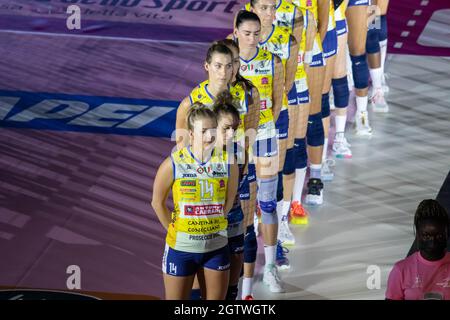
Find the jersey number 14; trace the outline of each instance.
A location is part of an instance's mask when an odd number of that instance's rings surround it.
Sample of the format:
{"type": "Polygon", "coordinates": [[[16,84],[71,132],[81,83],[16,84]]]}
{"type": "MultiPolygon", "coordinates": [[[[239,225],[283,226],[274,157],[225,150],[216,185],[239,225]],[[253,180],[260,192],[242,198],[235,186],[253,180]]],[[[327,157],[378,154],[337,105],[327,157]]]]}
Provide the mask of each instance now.
{"type": "Polygon", "coordinates": [[[214,190],[212,182],[202,180],[200,181],[199,182],[200,186],[200,190],[201,198],[203,199],[208,198],[208,199],[213,197],[214,190]]]}

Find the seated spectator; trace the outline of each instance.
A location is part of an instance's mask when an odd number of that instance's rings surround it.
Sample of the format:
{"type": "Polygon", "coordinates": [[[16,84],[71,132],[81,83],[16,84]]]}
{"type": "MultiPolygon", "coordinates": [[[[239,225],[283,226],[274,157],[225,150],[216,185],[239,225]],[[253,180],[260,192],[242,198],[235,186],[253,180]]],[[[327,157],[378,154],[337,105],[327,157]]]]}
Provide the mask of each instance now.
{"type": "Polygon", "coordinates": [[[416,239],[419,251],[400,261],[395,264],[389,276],[388,281],[386,295],[386,299],[393,300],[450,300],[450,254],[447,250],[448,224],[448,215],[445,209],[435,200],[428,199],[421,202],[416,211],[414,219],[414,224],[416,232],[416,239]]]}

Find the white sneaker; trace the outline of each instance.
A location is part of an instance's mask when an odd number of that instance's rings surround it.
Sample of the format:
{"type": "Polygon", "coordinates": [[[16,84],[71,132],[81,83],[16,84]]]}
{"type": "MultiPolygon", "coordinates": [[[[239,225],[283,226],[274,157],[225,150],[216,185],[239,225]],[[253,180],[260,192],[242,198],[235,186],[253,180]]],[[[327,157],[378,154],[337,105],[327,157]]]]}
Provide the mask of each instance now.
{"type": "Polygon", "coordinates": [[[324,181],[332,181],[334,177],[334,174],[330,167],[334,167],[335,165],[335,161],[332,159],[327,159],[322,163],[321,176],[321,180],[324,181]]]}
{"type": "Polygon", "coordinates": [[[279,277],[277,268],[275,264],[271,264],[271,265],[265,267],[264,270],[263,283],[269,286],[269,290],[273,293],[281,293],[285,292],[284,288],[283,288],[281,280],[279,277]]]}
{"type": "Polygon", "coordinates": [[[371,137],[372,135],[372,129],[369,124],[368,114],[367,111],[361,112],[357,111],[355,115],[355,123],[356,135],[358,136],[362,136],[371,137]]]}
{"type": "Polygon", "coordinates": [[[278,240],[284,244],[285,245],[295,245],[295,238],[291,231],[289,227],[288,218],[286,215],[281,221],[279,225],[278,236],[278,240]]]}
{"type": "Polygon", "coordinates": [[[316,179],[312,178],[311,180],[310,178],[307,184],[308,192],[305,199],[305,204],[312,205],[319,205],[323,204],[323,184],[321,180],[322,179],[316,179]]]}
{"type": "Polygon", "coordinates": [[[372,107],[374,112],[381,113],[386,113],[390,110],[389,109],[388,105],[385,100],[383,91],[380,87],[380,89],[375,90],[373,94],[370,99],[372,107]]]}
{"type": "Polygon", "coordinates": [[[350,150],[350,146],[351,146],[347,141],[345,137],[344,138],[339,140],[335,139],[333,143],[332,150],[333,153],[336,158],[343,158],[348,159],[352,158],[352,151],[350,150]]]}

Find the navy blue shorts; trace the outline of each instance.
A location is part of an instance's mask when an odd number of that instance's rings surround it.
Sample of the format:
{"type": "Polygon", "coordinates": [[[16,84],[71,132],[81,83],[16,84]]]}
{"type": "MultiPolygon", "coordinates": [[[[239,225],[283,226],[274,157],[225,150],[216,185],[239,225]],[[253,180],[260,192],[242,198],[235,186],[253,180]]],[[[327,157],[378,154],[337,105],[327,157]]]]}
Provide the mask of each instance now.
{"type": "Polygon", "coordinates": [[[289,106],[293,106],[298,105],[298,98],[297,89],[295,83],[294,84],[291,89],[288,93],[287,97],[288,99],[288,104],[289,106]]]}
{"type": "Polygon", "coordinates": [[[306,91],[298,93],[298,99],[299,105],[309,103],[310,101],[310,99],[309,90],[306,90],[306,91]]]}
{"type": "Polygon", "coordinates": [[[244,233],[244,229],[243,225],[244,215],[242,209],[240,205],[240,201],[238,199],[238,205],[230,210],[230,211],[227,216],[228,225],[227,230],[228,237],[229,239],[242,234],[244,233]]]}
{"type": "Polygon", "coordinates": [[[315,54],[312,59],[312,62],[310,63],[310,67],[317,67],[324,66],[325,64],[325,62],[323,52],[321,52],[316,54],[315,54]]]}
{"type": "Polygon", "coordinates": [[[250,198],[250,194],[248,178],[248,172],[247,174],[243,175],[240,182],[239,181],[238,192],[240,200],[249,200],[250,198]]]}
{"type": "Polygon", "coordinates": [[[354,6],[358,6],[369,5],[370,0],[349,0],[348,7],[354,6]]]}
{"type": "Polygon", "coordinates": [[[279,116],[275,125],[278,130],[277,134],[277,138],[281,140],[286,139],[288,138],[289,120],[289,116],[288,109],[286,109],[281,111],[279,116]]]}
{"type": "Polygon", "coordinates": [[[344,34],[348,32],[347,27],[346,20],[338,20],[340,21],[336,21],[336,28],[337,36],[343,35],[344,34]]]}
{"type": "Polygon", "coordinates": [[[277,137],[275,136],[267,139],[257,140],[255,141],[253,147],[253,155],[256,157],[273,157],[277,155],[278,153],[277,137]]]}
{"type": "Polygon", "coordinates": [[[323,47],[324,58],[328,58],[334,56],[337,52],[337,36],[336,29],[332,29],[334,30],[327,31],[326,36],[322,43],[323,47]]]}
{"type": "Polygon", "coordinates": [[[193,253],[180,251],[173,249],[166,244],[162,264],[162,271],[168,275],[177,276],[189,276],[195,274],[201,268],[205,268],[220,271],[227,271],[230,267],[230,249],[226,246],[217,250],[205,253],[193,253]]]}
{"type": "Polygon", "coordinates": [[[256,181],[256,168],[255,164],[252,163],[248,165],[248,172],[247,179],[248,177],[248,182],[251,183],[256,181]]]}
{"type": "Polygon", "coordinates": [[[242,234],[228,239],[229,243],[228,244],[230,254],[240,254],[244,252],[244,233],[242,233],[242,234]]]}

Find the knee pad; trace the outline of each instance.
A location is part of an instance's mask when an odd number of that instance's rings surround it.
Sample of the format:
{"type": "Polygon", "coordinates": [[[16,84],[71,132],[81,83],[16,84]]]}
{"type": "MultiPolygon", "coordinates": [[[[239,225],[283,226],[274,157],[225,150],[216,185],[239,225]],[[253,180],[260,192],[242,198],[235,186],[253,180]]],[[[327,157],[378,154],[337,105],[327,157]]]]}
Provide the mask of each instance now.
{"type": "Polygon", "coordinates": [[[279,173],[278,171],[278,175],[277,192],[277,202],[283,200],[283,176],[281,170],[279,173]]]}
{"type": "Polygon", "coordinates": [[[381,15],[380,18],[380,25],[379,36],[379,40],[380,42],[386,40],[388,35],[387,20],[386,15],[381,15]]]}
{"type": "Polygon", "coordinates": [[[258,246],[257,243],[256,235],[254,229],[254,224],[247,226],[247,229],[245,234],[244,243],[244,262],[247,263],[253,263],[256,261],[257,251],[258,246]]]}
{"type": "Polygon", "coordinates": [[[354,87],[358,89],[363,89],[368,87],[369,71],[367,62],[366,58],[366,54],[362,54],[364,55],[356,56],[349,56],[351,57],[352,65],[352,70],[354,83],[354,87]]]}
{"type": "Polygon", "coordinates": [[[295,169],[299,169],[306,168],[307,164],[307,151],[306,147],[305,138],[300,138],[302,139],[295,139],[294,143],[294,147],[295,155],[294,153],[295,159],[295,169]]]}
{"type": "Polygon", "coordinates": [[[258,179],[258,192],[257,197],[260,209],[261,209],[261,222],[264,224],[276,224],[278,221],[276,212],[277,198],[277,185],[278,177],[273,178],[258,179]]]}
{"type": "Polygon", "coordinates": [[[332,83],[334,99],[335,106],[338,108],[344,108],[348,106],[349,102],[349,92],[347,75],[343,77],[338,79],[332,79],[332,83]]]}
{"type": "Polygon", "coordinates": [[[202,300],[201,297],[201,289],[192,289],[191,292],[191,296],[190,300],[202,300]]]}
{"type": "Polygon", "coordinates": [[[294,148],[290,148],[292,149],[287,149],[286,153],[285,162],[283,168],[283,174],[285,175],[289,175],[294,173],[295,171],[295,155],[294,148]]]}
{"type": "Polygon", "coordinates": [[[378,52],[380,52],[379,37],[379,29],[375,28],[371,29],[369,29],[367,33],[366,48],[366,52],[369,54],[374,54],[378,52]]]}
{"type": "Polygon", "coordinates": [[[228,289],[226,296],[226,300],[235,300],[237,299],[238,291],[238,286],[236,285],[231,285],[233,286],[229,286],[228,289]]]}
{"type": "Polygon", "coordinates": [[[320,146],[324,144],[324,130],[323,126],[321,113],[318,113],[313,115],[309,115],[308,121],[307,132],[307,142],[309,146],[315,147],[320,146]]]}
{"type": "Polygon", "coordinates": [[[322,118],[326,118],[330,116],[330,110],[329,97],[329,93],[324,93],[326,94],[322,94],[322,102],[321,104],[322,108],[321,110],[322,118]]]}

